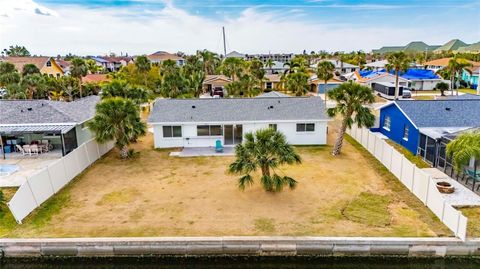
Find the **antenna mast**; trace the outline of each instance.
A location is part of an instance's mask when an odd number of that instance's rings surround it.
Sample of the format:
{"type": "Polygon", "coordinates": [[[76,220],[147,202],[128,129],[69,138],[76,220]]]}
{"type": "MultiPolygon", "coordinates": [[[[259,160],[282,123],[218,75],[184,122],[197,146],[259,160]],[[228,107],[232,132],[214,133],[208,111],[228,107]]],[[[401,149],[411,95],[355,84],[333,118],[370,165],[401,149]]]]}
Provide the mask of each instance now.
{"type": "Polygon", "coordinates": [[[225,32],[225,28],[226,27],[222,26],[223,37],[224,53],[225,58],[227,53],[226,50],[226,45],[225,32]]]}

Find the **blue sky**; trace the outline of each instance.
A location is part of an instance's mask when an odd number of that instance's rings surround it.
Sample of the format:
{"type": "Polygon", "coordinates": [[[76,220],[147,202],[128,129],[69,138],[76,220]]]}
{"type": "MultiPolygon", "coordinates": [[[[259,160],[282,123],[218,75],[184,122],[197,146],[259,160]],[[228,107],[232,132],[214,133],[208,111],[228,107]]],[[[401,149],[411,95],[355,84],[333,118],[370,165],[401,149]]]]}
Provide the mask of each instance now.
{"type": "Polygon", "coordinates": [[[431,44],[442,44],[453,38],[459,38],[469,43],[480,41],[480,0],[424,0],[420,1],[408,0],[375,1],[371,0],[306,0],[302,1],[214,0],[123,0],[119,1],[81,0],[0,0],[8,3],[0,8],[0,23],[7,26],[0,30],[0,46],[22,42],[35,46],[39,53],[62,53],[66,52],[98,54],[112,52],[148,53],[153,50],[169,50],[190,52],[205,48],[221,52],[221,25],[226,27],[229,50],[237,50],[248,53],[259,52],[299,52],[303,50],[369,50],[384,45],[403,45],[414,40],[422,40],[431,44]],[[48,47],[51,38],[66,43],[59,48],[48,47]],[[21,27],[28,30],[18,31],[21,27]]]}

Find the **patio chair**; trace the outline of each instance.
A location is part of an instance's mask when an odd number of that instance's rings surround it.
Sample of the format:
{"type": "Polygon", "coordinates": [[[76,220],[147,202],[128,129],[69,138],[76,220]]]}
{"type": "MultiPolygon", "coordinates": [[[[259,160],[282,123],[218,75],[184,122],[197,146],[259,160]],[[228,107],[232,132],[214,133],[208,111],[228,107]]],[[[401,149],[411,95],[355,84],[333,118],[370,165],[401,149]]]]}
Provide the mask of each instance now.
{"type": "Polygon", "coordinates": [[[473,186],[478,183],[477,188],[477,192],[480,188],[480,176],[474,173],[474,171],[467,169],[469,168],[464,168],[464,177],[466,177],[466,179],[465,184],[468,185],[469,180],[472,180],[472,184],[473,184],[472,189],[473,191],[473,186]]]}
{"type": "Polygon", "coordinates": [[[49,145],[50,147],[49,142],[48,140],[41,140],[41,145],[43,146],[43,150],[46,152],[49,152],[49,145]]]}
{"type": "Polygon", "coordinates": [[[26,155],[27,154],[31,156],[32,155],[32,151],[31,150],[30,145],[23,145],[22,147],[26,155]]]}
{"type": "Polygon", "coordinates": [[[37,144],[32,144],[34,145],[30,145],[30,149],[32,154],[39,155],[37,154],[41,153],[41,151],[37,144]]]}
{"type": "Polygon", "coordinates": [[[224,149],[220,140],[216,140],[215,148],[215,152],[219,153],[223,152],[224,149]]]}
{"type": "Polygon", "coordinates": [[[25,149],[20,146],[21,145],[16,144],[16,147],[18,151],[22,153],[22,156],[27,155],[25,154],[29,154],[24,150],[25,149]]]}

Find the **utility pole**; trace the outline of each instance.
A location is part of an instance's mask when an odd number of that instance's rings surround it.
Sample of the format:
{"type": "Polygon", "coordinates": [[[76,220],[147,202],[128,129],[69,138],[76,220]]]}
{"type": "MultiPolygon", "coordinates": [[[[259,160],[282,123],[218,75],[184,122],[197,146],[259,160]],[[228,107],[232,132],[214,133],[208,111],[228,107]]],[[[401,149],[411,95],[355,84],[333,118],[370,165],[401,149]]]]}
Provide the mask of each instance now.
{"type": "Polygon", "coordinates": [[[226,43],[225,32],[225,28],[226,27],[222,26],[223,37],[224,53],[225,59],[226,57],[226,53],[227,55],[226,48],[226,43]]]}

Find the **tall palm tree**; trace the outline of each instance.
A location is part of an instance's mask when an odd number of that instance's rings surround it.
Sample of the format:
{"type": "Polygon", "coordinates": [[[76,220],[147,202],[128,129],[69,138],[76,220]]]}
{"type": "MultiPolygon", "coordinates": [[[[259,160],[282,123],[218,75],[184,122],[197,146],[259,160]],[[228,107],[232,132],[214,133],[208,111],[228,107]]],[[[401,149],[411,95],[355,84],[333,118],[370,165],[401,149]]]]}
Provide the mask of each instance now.
{"type": "Polygon", "coordinates": [[[0,86],[2,87],[6,87],[7,85],[14,84],[18,83],[20,80],[20,75],[13,64],[8,62],[0,62],[0,86]]]}
{"type": "Polygon", "coordinates": [[[146,85],[148,84],[148,74],[151,68],[151,63],[149,59],[145,55],[141,55],[141,56],[136,57],[135,61],[135,65],[137,69],[138,73],[139,73],[142,75],[143,79],[143,84],[146,85]]]}
{"type": "Polygon", "coordinates": [[[273,70],[272,68],[275,64],[273,60],[274,59],[269,58],[264,64],[264,66],[269,68],[270,69],[270,73],[273,74],[273,70]]]}
{"type": "Polygon", "coordinates": [[[27,64],[23,66],[22,71],[22,76],[24,76],[34,74],[40,74],[40,70],[39,69],[36,65],[32,64],[27,64]]]}
{"type": "Polygon", "coordinates": [[[245,62],[242,58],[230,57],[232,58],[227,58],[222,62],[221,69],[223,74],[231,78],[233,83],[234,82],[236,77],[238,78],[242,74],[245,67],[245,62]]]}
{"type": "Polygon", "coordinates": [[[387,56],[388,63],[385,67],[389,73],[392,69],[395,73],[395,97],[394,95],[395,100],[398,99],[399,95],[399,76],[401,72],[403,72],[407,71],[408,67],[409,67],[410,61],[406,54],[404,52],[400,51],[401,52],[395,52],[387,56]]]}
{"type": "Polygon", "coordinates": [[[74,58],[71,63],[70,72],[71,76],[76,78],[78,82],[80,98],[82,97],[82,77],[86,76],[88,72],[88,68],[84,60],[80,58],[74,58]]]}
{"type": "Polygon", "coordinates": [[[480,132],[479,130],[471,132],[466,132],[460,135],[454,140],[447,144],[446,151],[447,156],[451,157],[455,169],[457,173],[461,172],[464,165],[468,165],[469,161],[473,158],[476,160],[480,160],[480,132]]]}
{"type": "Polygon", "coordinates": [[[44,76],[38,73],[39,74],[28,74],[22,77],[21,82],[20,82],[24,88],[25,86],[27,99],[32,99],[36,96],[38,91],[42,89],[45,85],[45,81],[44,76]]]}
{"type": "Polygon", "coordinates": [[[329,61],[322,61],[318,63],[316,72],[318,80],[322,80],[324,81],[325,101],[325,106],[326,108],[328,92],[327,91],[327,84],[328,80],[332,79],[334,76],[333,74],[335,70],[335,68],[334,64],[329,61]]]}
{"type": "Polygon", "coordinates": [[[221,61],[218,55],[218,54],[212,52],[207,50],[202,50],[204,51],[197,51],[197,55],[201,58],[203,64],[203,68],[206,75],[211,75],[215,74],[215,71],[220,64],[221,61]]]}
{"type": "MultiPolygon", "coordinates": [[[[463,59],[456,56],[449,60],[448,65],[443,69],[445,73],[446,71],[450,75],[451,91],[451,95],[454,95],[455,82],[455,78],[456,76],[459,81],[461,78],[463,70],[464,70],[470,73],[472,72],[466,67],[471,67],[472,65],[471,63],[464,59],[463,59]]],[[[456,95],[458,95],[458,89],[457,87],[456,95]]]]}
{"type": "Polygon", "coordinates": [[[264,189],[269,192],[278,192],[282,190],[285,185],[292,189],[297,185],[297,181],[290,177],[278,175],[276,169],[280,166],[286,164],[301,164],[301,157],[295,151],[293,147],[287,143],[285,136],[281,133],[271,128],[257,130],[255,133],[247,133],[245,136],[245,141],[235,147],[236,160],[230,164],[228,171],[234,174],[242,174],[238,181],[238,186],[243,191],[247,185],[253,185],[253,180],[251,173],[258,169],[262,171],[261,182],[264,189]]]}
{"type": "Polygon", "coordinates": [[[347,127],[351,128],[352,123],[356,123],[359,127],[364,127],[371,128],[374,124],[375,118],[370,109],[364,106],[365,105],[373,103],[375,98],[370,88],[350,81],[342,84],[329,92],[329,98],[334,100],[338,103],[336,106],[327,110],[328,116],[333,117],[340,115],[342,118],[342,123],[338,131],[338,135],[331,155],[339,155],[343,144],[343,140],[347,127]]]}
{"type": "Polygon", "coordinates": [[[295,93],[296,96],[301,96],[307,93],[309,89],[308,81],[309,77],[307,73],[301,72],[294,72],[296,73],[291,73],[286,75],[284,79],[284,86],[286,90],[295,93]]]}
{"type": "Polygon", "coordinates": [[[113,140],[115,141],[115,145],[120,151],[120,155],[122,159],[128,158],[128,146],[130,143],[146,133],[146,124],[140,120],[139,107],[131,100],[118,97],[104,99],[96,105],[96,113],[93,119],[88,122],[88,126],[96,134],[96,140],[100,143],[104,143],[113,140]]]}

